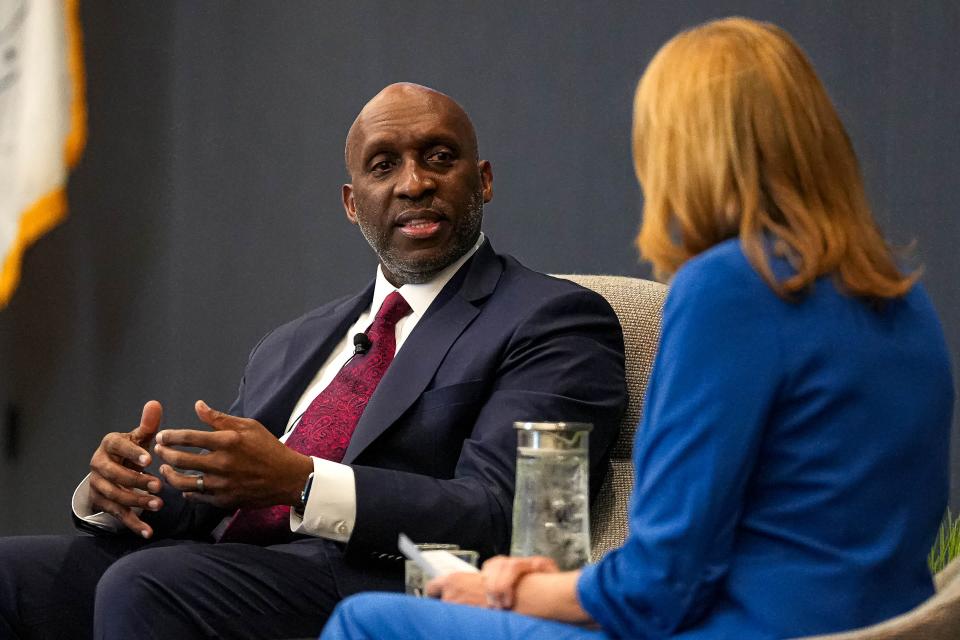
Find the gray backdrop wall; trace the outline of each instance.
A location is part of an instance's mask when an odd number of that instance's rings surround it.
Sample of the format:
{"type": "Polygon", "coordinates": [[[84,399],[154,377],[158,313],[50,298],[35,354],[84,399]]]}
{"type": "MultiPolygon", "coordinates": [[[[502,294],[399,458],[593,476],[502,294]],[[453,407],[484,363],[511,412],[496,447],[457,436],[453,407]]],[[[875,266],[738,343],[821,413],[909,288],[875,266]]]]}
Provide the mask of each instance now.
{"type": "MultiPolygon", "coordinates": [[[[158,398],[166,405],[168,425],[195,425],[191,405],[199,397],[222,409],[230,403],[250,346],[274,325],[367,282],[376,262],[357,231],[345,221],[339,201],[344,133],[362,104],[389,81],[408,80],[435,86],[460,100],[476,121],[483,156],[494,163],[496,196],[487,210],[486,229],[496,247],[543,271],[646,275],[631,245],[642,205],[629,162],[630,99],[640,72],[658,46],[679,29],[716,16],[739,14],[777,21],[807,49],[833,96],[857,147],[878,217],[893,241],[916,240],[926,282],[943,320],[955,362],[960,361],[959,217],[955,175],[960,167],[960,9],[954,0],[915,2],[480,2],[323,3],[317,2],[117,2],[84,2],[90,121],[88,150],[70,185],[71,218],[28,252],[21,289],[0,320],[0,534],[68,531],[68,498],[104,432],[134,427],[144,400],[158,398]]],[[[960,498],[959,470],[954,474],[954,505],[960,498]]]]}

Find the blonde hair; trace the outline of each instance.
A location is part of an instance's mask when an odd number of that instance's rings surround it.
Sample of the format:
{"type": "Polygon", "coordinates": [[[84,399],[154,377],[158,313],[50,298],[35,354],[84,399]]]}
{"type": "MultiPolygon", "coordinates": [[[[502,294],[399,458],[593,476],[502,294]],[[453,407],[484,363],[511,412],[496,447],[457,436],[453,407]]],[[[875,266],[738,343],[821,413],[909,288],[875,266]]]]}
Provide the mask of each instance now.
{"type": "Polygon", "coordinates": [[[840,288],[852,295],[876,300],[906,295],[920,273],[904,276],[897,266],[872,217],[854,151],[842,123],[807,57],[786,32],[771,24],[729,17],[675,35],[655,56],[639,82],[634,101],[633,152],[636,172],[644,193],[643,223],[636,244],[661,277],[674,273],[687,259],[726,239],[738,237],[750,263],[777,294],[786,298],[805,291],[821,275],[833,273],[840,288]],[[780,281],[774,276],[769,263],[767,236],[791,261],[796,273],[780,281]]]}

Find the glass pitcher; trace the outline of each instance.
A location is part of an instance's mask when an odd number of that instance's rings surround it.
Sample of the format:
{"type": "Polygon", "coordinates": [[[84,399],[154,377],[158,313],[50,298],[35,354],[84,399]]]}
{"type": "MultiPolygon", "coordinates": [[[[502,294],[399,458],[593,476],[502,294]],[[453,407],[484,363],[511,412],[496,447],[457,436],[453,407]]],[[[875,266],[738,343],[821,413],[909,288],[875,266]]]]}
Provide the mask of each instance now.
{"type": "Polygon", "coordinates": [[[544,555],[553,558],[562,570],[577,569],[590,560],[589,517],[589,473],[588,438],[592,425],[588,423],[556,422],[514,422],[518,437],[515,499],[514,497],[511,555],[520,556],[544,555]]]}

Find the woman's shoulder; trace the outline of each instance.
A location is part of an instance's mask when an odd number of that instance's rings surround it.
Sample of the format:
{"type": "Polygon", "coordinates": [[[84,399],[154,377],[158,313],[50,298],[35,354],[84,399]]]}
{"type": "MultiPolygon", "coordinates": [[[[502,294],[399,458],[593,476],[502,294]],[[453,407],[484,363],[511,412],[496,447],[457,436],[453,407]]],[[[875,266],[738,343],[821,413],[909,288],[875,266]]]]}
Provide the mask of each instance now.
{"type": "Polygon", "coordinates": [[[685,262],[676,273],[671,283],[670,294],[675,297],[692,297],[699,300],[707,299],[716,299],[732,304],[775,302],[777,297],[752,266],[743,251],[739,239],[733,238],[717,244],[685,262]]]}
{"type": "Polygon", "coordinates": [[[694,275],[700,277],[720,277],[725,278],[734,277],[745,278],[755,273],[743,251],[739,238],[733,238],[721,242],[696,255],[685,262],[676,273],[675,280],[694,275]]]}

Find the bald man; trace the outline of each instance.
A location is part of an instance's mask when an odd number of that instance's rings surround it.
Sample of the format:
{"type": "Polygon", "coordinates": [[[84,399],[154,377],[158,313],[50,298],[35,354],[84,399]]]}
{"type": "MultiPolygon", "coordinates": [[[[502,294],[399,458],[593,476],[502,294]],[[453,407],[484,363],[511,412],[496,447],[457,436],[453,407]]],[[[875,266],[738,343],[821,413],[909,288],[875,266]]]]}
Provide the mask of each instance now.
{"type": "Polygon", "coordinates": [[[400,531],[420,542],[456,543],[485,557],[508,551],[515,475],[515,421],[591,421],[592,491],[599,489],[605,457],[625,402],[622,334],[614,313],[602,298],[569,282],[539,274],[496,252],[481,231],[484,204],[493,198],[491,163],[480,160],[473,126],[464,110],[448,96],[419,85],[397,84],[386,87],[363,108],[347,134],[345,159],[351,182],[342,187],[343,207],[380,259],[375,278],[363,291],[327,304],[267,334],[251,353],[235,403],[224,413],[197,401],[196,416],[211,429],[160,428],[162,408],[155,400],[145,405],[139,426],[130,433],[108,433],[91,459],[91,472],[74,493],[73,510],[78,527],[95,535],[0,538],[0,638],[273,638],[317,635],[339,599],[362,590],[402,590],[403,566],[396,547],[400,531]]]}

